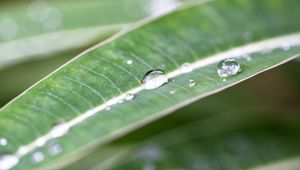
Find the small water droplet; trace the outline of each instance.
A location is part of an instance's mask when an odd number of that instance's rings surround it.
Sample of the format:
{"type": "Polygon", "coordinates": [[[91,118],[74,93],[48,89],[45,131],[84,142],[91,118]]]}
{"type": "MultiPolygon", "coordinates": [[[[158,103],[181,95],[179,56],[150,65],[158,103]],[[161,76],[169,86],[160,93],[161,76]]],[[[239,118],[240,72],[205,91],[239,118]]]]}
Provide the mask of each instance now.
{"type": "Polygon", "coordinates": [[[46,140],[44,138],[40,138],[36,140],[35,143],[36,145],[40,147],[44,145],[46,142],[46,140]]]}
{"type": "Polygon", "coordinates": [[[108,106],[104,109],[108,111],[111,110],[112,107],[110,106],[108,106]]]}
{"type": "Polygon", "coordinates": [[[18,155],[23,155],[27,154],[29,150],[28,149],[27,147],[23,146],[21,146],[18,150],[18,155]]]}
{"type": "Polygon", "coordinates": [[[168,78],[165,76],[163,71],[159,69],[153,69],[149,71],[145,74],[145,75],[142,81],[143,85],[144,88],[147,89],[154,89],[159,87],[168,82],[168,78]]]}
{"type": "Polygon", "coordinates": [[[196,83],[194,80],[190,79],[189,81],[188,79],[188,83],[189,87],[193,87],[197,84],[196,83]]]}
{"type": "Polygon", "coordinates": [[[48,150],[50,155],[56,155],[63,151],[63,147],[62,149],[61,145],[57,144],[53,144],[49,146],[48,150]]]}
{"type": "Polygon", "coordinates": [[[133,98],[134,100],[134,95],[132,93],[128,93],[125,95],[125,99],[128,101],[132,100],[133,98]]]}
{"type": "Polygon", "coordinates": [[[17,156],[10,154],[2,154],[4,155],[0,155],[0,170],[8,170],[17,165],[19,161],[19,158],[17,156]]]}
{"type": "Polygon", "coordinates": [[[8,144],[8,142],[6,138],[0,138],[0,146],[4,146],[8,144]]]}
{"type": "Polygon", "coordinates": [[[31,157],[32,162],[34,163],[38,163],[44,160],[44,154],[41,152],[35,152],[31,157]]]}
{"type": "Polygon", "coordinates": [[[283,43],[282,48],[284,51],[288,51],[290,49],[290,45],[288,44],[284,44],[283,43]]]}
{"type": "Polygon", "coordinates": [[[240,68],[240,64],[235,60],[237,59],[231,58],[223,60],[218,64],[218,66],[217,71],[220,77],[225,77],[232,76],[237,74],[240,68]]]}
{"type": "Polygon", "coordinates": [[[182,73],[187,73],[193,71],[193,68],[190,63],[185,63],[181,65],[181,69],[182,73]]]}
{"type": "Polygon", "coordinates": [[[57,124],[53,126],[52,130],[50,132],[51,136],[54,138],[60,137],[68,133],[70,129],[70,126],[69,125],[65,123],[60,123],[62,124],[57,124]]]}
{"type": "Polygon", "coordinates": [[[175,94],[176,91],[175,90],[171,90],[170,93],[171,94],[175,94]]]}
{"type": "Polygon", "coordinates": [[[125,62],[129,65],[130,65],[134,62],[131,60],[127,60],[127,62],[125,62]]]}
{"type": "Polygon", "coordinates": [[[225,78],[223,78],[222,81],[225,82],[228,80],[225,78]]]}

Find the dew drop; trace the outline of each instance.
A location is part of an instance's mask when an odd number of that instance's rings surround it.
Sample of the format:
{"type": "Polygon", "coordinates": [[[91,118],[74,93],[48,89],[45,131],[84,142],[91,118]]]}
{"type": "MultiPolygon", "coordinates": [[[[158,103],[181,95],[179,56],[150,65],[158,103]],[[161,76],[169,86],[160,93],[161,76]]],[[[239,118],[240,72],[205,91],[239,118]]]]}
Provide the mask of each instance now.
{"type": "Polygon", "coordinates": [[[181,65],[181,69],[182,73],[187,73],[193,71],[193,68],[192,68],[190,63],[185,63],[181,65]]]}
{"type": "Polygon", "coordinates": [[[220,77],[225,77],[232,76],[237,74],[240,68],[240,64],[235,60],[237,59],[231,58],[223,60],[218,64],[218,66],[217,71],[220,77]]]}
{"type": "Polygon", "coordinates": [[[33,163],[38,163],[44,160],[44,154],[41,152],[36,152],[32,155],[31,159],[33,163]]]}
{"type": "Polygon", "coordinates": [[[108,111],[111,110],[112,107],[110,106],[108,106],[104,109],[108,111]]]}
{"type": "Polygon", "coordinates": [[[44,138],[40,138],[36,140],[35,143],[36,145],[40,147],[44,145],[46,142],[46,140],[44,138]]]}
{"type": "Polygon", "coordinates": [[[170,93],[171,94],[175,94],[176,91],[175,90],[171,90],[170,93]]]}
{"type": "Polygon", "coordinates": [[[159,87],[168,82],[168,78],[165,76],[163,71],[159,69],[153,69],[149,71],[145,74],[145,75],[142,81],[143,85],[144,88],[147,89],[154,89],[159,87]]]}
{"type": "Polygon", "coordinates": [[[128,101],[132,100],[133,98],[134,100],[134,95],[132,93],[128,93],[125,95],[125,99],[128,101]]]}
{"type": "Polygon", "coordinates": [[[189,87],[193,87],[197,84],[196,83],[194,80],[190,79],[189,81],[188,79],[188,83],[189,87]]]}
{"type": "Polygon", "coordinates": [[[223,78],[222,81],[225,82],[228,80],[225,78],[223,78]]]}
{"type": "Polygon", "coordinates": [[[53,127],[51,131],[50,130],[51,137],[55,138],[60,137],[68,133],[70,129],[70,126],[68,124],[62,123],[63,124],[58,124],[54,126],[53,127]]]}
{"type": "Polygon", "coordinates": [[[8,170],[17,165],[19,161],[19,158],[17,156],[10,154],[2,154],[4,155],[0,155],[0,170],[8,170]]]}
{"type": "Polygon", "coordinates": [[[61,145],[57,144],[53,144],[49,146],[48,150],[50,155],[56,155],[62,152],[63,151],[63,147],[62,149],[61,145]]]}
{"type": "Polygon", "coordinates": [[[8,142],[6,138],[0,138],[0,146],[5,146],[9,143],[8,142]]]}
{"type": "Polygon", "coordinates": [[[290,45],[289,44],[286,44],[282,45],[282,49],[285,51],[288,51],[290,49],[290,45]]]}
{"type": "Polygon", "coordinates": [[[130,65],[134,62],[131,60],[127,60],[127,62],[125,62],[129,65],[130,65]]]}

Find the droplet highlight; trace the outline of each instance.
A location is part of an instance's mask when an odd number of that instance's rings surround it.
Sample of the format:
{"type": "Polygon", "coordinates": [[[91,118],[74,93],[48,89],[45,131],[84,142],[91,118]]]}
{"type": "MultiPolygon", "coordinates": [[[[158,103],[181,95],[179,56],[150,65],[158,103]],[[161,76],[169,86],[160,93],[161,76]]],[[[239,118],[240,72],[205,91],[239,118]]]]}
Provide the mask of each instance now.
{"type": "Polygon", "coordinates": [[[239,63],[236,59],[232,58],[228,58],[228,59],[223,60],[218,64],[217,71],[220,77],[227,77],[232,76],[237,74],[240,68],[240,64],[239,63]]]}
{"type": "Polygon", "coordinates": [[[0,138],[0,146],[5,146],[9,143],[8,142],[6,138],[0,138]]]}
{"type": "Polygon", "coordinates": [[[133,64],[133,61],[131,60],[127,60],[126,64],[127,63],[129,65],[133,64]]]}
{"type": "Polygon", "coordinates": [[[134,99],[134,95],[131,93],[127,93],[125,96],[125,100],[129,101],[134,99]]]}
{"type": "Polygon", "coordinates": [[[193,80],[192,79],[188,80],[188,86],[190,87],[194,87],[196,84],[197,83],[193,80]]]}
{"type": "Polygon", "coordinates": [[[33,163],[38,163],[44,160],[44,154],[41,152],[36,152],[32,155],[31,159],[33,163]]]}
{"type": "Polygon", "coordinates": [[[147,89],[155,89],[159,87],[168,82],[168,78],[165,76],[163,71],[159,69],[153,69],[149,71],[148,71],[145,75],[142,81],[143,85],[144,88],[147,89]]]}
{"type": "Polygon", "coordinates": [[[190,63],[185,63],[181,65],[181,72],[184,73],[188,73],[194,70],[193,69],[193,68],[190,63]]]}
{"type": "Polygon", "coordinates": [[[62,152],[63,150],[62,146],[58,144],[53,144],[49,146],[48,150],[49,154],[53,156],[58,154],[62,152]]]}
{"type": "Polygon", "coordinates": [[[55,138],[60,137],[68,133],[70,129],[70,126],[68,124],[62,123],[63,124],[58,124],[54,126],[53,127],[51,131],[50,130],[51,137],[55,138]]]}
{"type": "Polygon", "coordinates": [[[4,155],[0,155],[0,170],[8,170],[12,168],[18,164],[19,160],[20,159],[16,156],[11,154],[2,154],[4,155]]]}

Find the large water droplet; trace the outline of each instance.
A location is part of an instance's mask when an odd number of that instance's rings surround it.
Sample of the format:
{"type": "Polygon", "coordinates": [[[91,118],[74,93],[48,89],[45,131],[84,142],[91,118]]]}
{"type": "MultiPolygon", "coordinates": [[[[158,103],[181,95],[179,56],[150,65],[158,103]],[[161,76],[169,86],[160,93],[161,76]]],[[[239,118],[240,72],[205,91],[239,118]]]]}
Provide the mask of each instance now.
{"type": "Polygon", "coordinates": [[[61,151],[62,153],[63,147],[62,149],[61,145],[57,144],[53,144],[49,146],[48,150],[50,155],[56,155],[60,153],[61,151]]]}
{"type": "Polygon", "coordinates": [[[237,59],[231,58],[223,60],[222,60],[218,65],[217,71],[220,77],[225,77],[232,76],[237,74],[240,68],[240,64],[235,60],[237,59]]]}
{"type": "Polygon", "coordinates": [[[196,82],[194,80],[190,79],[189,81],[188,79],[188,84],[190,87],[194,87],[196,84],[196,82]]]}
{"type": "Polygon", "coordinates": [[[165,76],[163,71],[159,69],[153,69],[149,71],[145,74],[145,75],[142,81],[143,85],[144,88],[147,89],[154,89],[159,87],[168,82],[168,78],[165,76]]]}
{"type": "Polygon", "coordinates": [[[58,124],[54,126],[53,127],[51,131],[50,132],[51,136],[54,138],[60,137],[66,134],[70,130],[70,126],[68,124],[62,123],[63,124],[58,124]]]}
{"type": "Polygon", "coordinates": [[[181,69],[182,73],[187,73],[193,71],[193,66],[192,68],[190,63],[185,63],[181,65],[181,69]]]}
{"type": "Polygon", "coordinates": [[[37,163],[38,163],[44,160],[44,154],[41,152],[35,152],[32,156],[31,158],[32,162],[37,163]]]}
{"type": "Polygon", "coordinates": [[[2,154],[4,155],[0,155],[0,170],[8,170],[17,165],[19,161],[19,158],[17,156],[10,154],[2,154]]]}
{"type": "Polygon", "coordinates": [[[6,138],[0,138],[0,146],[4,146],[7,145],[8,142],[6,138]]]}
{"type": "Polygon", "coordinates": [[[128,101],[132,100],[133,98],[134,100],[134,95],[132,93],[128,93],[125,95],[125,99],[128,101]]]}

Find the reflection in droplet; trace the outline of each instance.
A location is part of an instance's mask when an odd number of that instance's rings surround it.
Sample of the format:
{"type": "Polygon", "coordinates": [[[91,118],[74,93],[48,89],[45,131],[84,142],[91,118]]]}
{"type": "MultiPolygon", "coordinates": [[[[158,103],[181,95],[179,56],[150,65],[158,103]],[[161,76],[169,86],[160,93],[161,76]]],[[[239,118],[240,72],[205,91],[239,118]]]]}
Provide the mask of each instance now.
{"type": "Polygon", "coordinates": [[[70,129],[70,126],[68,124],[64,123],[60,124],[58,124],[54,126],[53,127],[51,131],[50,130],[51,137],[55,138],[60,137],[68,133],[70,129]]]}
{"type": "Polygon", "coordinates": [[[188,80],[188,83],[189,87],[193,87],[197,84],[196,83],[193,79],[189,79],[191,80],[188,80]]]}
{"type": "Polygon", "coordinates": [[[127,60],[127,62],[125,62],[129,65],[130,65],[134,62],[131,60],[127,60]]]}
{"type": "Polygon", "coordinates": [[[182,73],[187,73],[193,71],[193,66],[192,68],[190,63],[185,63],[181,65],[181,69],[182,73]]]}
{"type": "Polygon", "coordinates": [[[60,146],[62,145],[60,145],[56,143],[57,144],[53,144],[49,146],[48,151],[50,155],[56,155],[62,152],[63,150],[64,149],[60,146]]]}
{"type": "Polygon", "coordinates": [[[217,67],[217,71],[220,77],[225,77],[232,76],[237,74],[240,68],[240,65],[237,60],[233,58],[229,58],[221,61],[220,62],[217,67]]]}
{"type": "Polygon", "coordinates": [[[2,154],[4,155],[0,155],[0,170],[8,170],[17,165],[19,161],[19,158],[17,156],[10,154],[2,154]]]}
{"type": "Polygon", "coordinates": [[[41,152],[35,152],[31,157],[32,162],[34,163],[38,163],[44,160],[44,154],[41,152]]]}
{"type": "Polygon", "coordinates": [[[143,85],[144,88],[147,89],[154,89],[159,87],[168,82],[168,78],[165,76],[163,71],[159,69],[153,69],[149,71],[145,74],[145,75],[142,81],[143,85]]]}
{"type": "Polygon", "coordinates": [[[4,146],[8,144],[8,142],[6,138],[0,138],[0,146],[4,146]]]}
{"type": "Polygon", "coordinates": [[[128,101],[132,100],[133,98],[134,100],[134,95],[132,93],[128,93],[125,95],[125,99],[128,101]]]}

